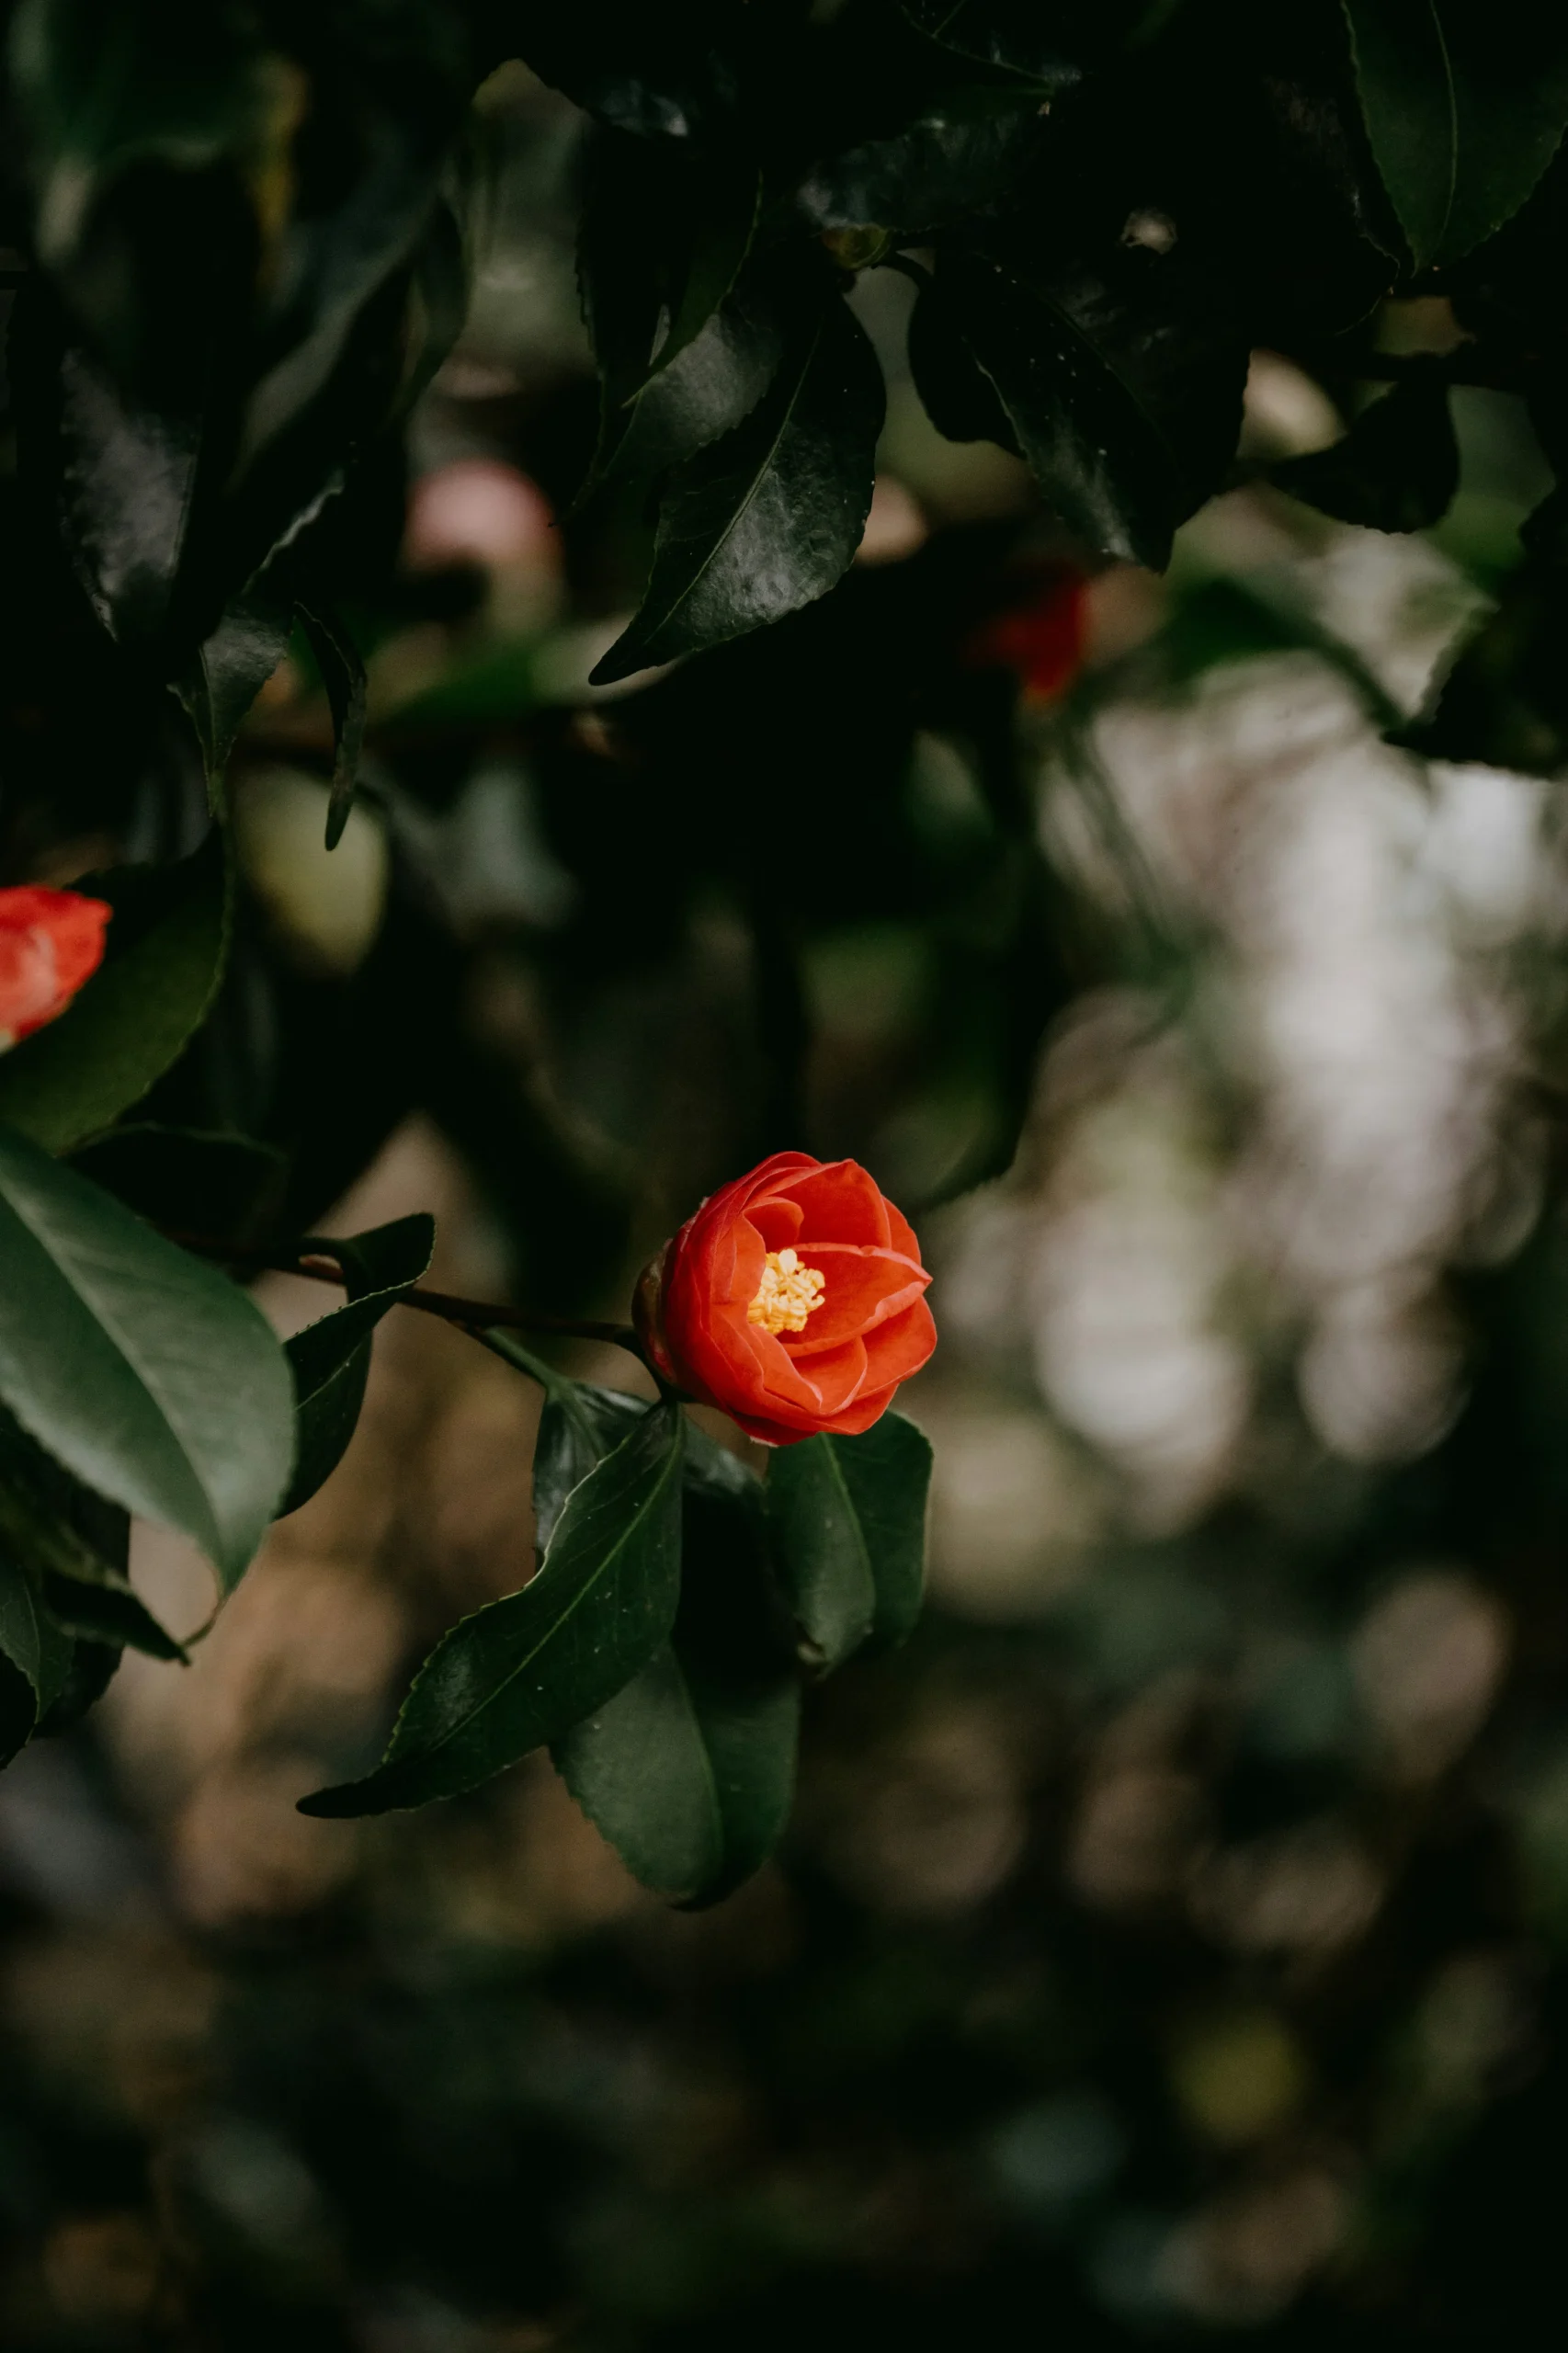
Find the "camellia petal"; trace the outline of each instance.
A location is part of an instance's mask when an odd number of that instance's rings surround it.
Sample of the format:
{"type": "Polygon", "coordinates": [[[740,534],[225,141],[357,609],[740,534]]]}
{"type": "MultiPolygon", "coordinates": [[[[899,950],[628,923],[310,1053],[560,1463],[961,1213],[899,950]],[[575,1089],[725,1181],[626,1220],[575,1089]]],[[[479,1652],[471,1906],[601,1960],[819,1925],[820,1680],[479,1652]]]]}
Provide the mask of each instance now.
{"type": "Polygon", "coordinates": [[[823,1273],[826,1284],[819,1307],[796,1342],[796,1354],[808,1357],[883,1323],[923,1293],[928,1279],[917,1262],[893,1256],[891,1253],[807,1243],[799,1252],[803,1263],[823,1273]]]}
{"type": "Polygon", "coordinates": [[[639,1283],[636,1316],[651,1358],[665,1379],[694,1399],[722,1407],[753,1436],[783,1445],[825,1431],[852,1435],[869,1427],[892,1402],[899,1384],[926,1363],[936,1344],[936,1328],[924,1295],[929,1281],[910,1224],[855,1162],[820,1163],[801,1154],[780,1154],[710,1197],[673,1239],[639,1283]]]}
{"type": "Polygon", "coordinates": [[[75,892],[28,885],[0,890],[0,1051],[12,1046],[62,1014],[103,958],[106,928],[113,910],[104,902],[75,892]]]}
{"type": "Polygon", "coordinates": [[[787,1183],[787,1198],[801,1207],[804,1222],[802,1228],[814,1242],[884,1246],[889,1244],[888,1205],[868,1173],[850,1161],[829,1165],[787,1183]]]}

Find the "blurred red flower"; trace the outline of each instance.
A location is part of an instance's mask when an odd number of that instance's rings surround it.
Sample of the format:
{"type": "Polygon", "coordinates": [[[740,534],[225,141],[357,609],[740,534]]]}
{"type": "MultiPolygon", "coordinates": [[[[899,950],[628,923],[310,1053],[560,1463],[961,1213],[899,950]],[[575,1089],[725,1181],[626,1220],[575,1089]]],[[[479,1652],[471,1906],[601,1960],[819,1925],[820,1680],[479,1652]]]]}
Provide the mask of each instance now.
{"type": "Polygon", "coordinates": [[[105,902],[70,891],[37,886],[0,888],[0,1051],[9,1048],[61,1014],[101,961],[111,909],[105,902]]]}
{"type": "Polygon", "coordinates": [[[1087,633],[1086,583],[1082,574],[1067,563],[1040,564],[1017,585],[1013,601],[975,627],[963,642],[960,655],[966,667],[1008,669],[1017,677],[1024,699],[1037,704],[1056,701],[1069,688],[1083,665],[1087,633]]]}
{"type": "Polygon", "coordinates": [[[929,1280],[914,1232],[865,1171],[851,1160],[826,1165],[802,1154],[785,1152],[713,1194],[678,1232],[638,1285],[637,1320],[649,1354],[665,1378],[696,1400],[719,1406],[755,1438],[783,1445],[823,1432],[859,1434],[880,1418],[901,1382],[923,1366],[936,1346],[936,1329],[924,1295],[929,1280]]]}

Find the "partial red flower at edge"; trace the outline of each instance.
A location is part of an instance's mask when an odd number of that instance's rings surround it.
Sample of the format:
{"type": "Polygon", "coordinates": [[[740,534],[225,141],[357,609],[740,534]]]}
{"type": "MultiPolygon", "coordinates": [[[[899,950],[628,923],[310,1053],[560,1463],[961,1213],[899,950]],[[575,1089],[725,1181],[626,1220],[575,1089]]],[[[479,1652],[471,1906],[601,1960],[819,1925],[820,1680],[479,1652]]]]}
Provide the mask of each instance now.
{"type": "Polygon", "coordinates": [[[694,1400],[721,1407],[754,1438],[784,1445],[824,1432],[858,1435],[881,1418],[900,1384],[924,1365],[936,1346],[936,1328],[924,1295],[929,1281],[910,1225],[863,1169],[849,1160],[826,1165],[800,1153],[782,1153],[710,1197],[646,1270],[639,1285],[635,1312],[640,1335],[662,1376],[694,1400]]]}
{"type": "Polygon", "coordinates": [[[30,885],[0,889],[0,1051],[6,1051],[60,1015],[101,962],[111,909],[105,902],[70,891],[30,885]]]}

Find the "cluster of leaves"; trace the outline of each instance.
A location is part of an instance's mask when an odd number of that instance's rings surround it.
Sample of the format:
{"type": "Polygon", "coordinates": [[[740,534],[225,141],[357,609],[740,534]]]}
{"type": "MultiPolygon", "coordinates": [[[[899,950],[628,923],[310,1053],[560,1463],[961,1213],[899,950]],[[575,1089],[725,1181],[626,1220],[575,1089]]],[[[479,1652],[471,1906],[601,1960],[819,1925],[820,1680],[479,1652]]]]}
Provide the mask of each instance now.
{"type": "Polygon", "coordinates": [[[668,1402],[653,1405],[553,1374],[500,1335],[491,1344],[537,1372],[547,1391],[533,1468],[539,1570],[528,1586],[458,1623],[418,1672],[380,1764],[368,1777],[305,1799],[302,1811],[330,1817],[362,1815],[461,1793],[545,1745],[576,1800],[645,1885],[687,1904],[714,1902],[756,1870],[782,1836],[791,1804],[802,1677],[826,1675],[856,1653],[901,1643],[919,1614],[930,1448],[917,1429],[894,1412],[858,1439],[819,1436],[774,1454],[764,1483],[668,1402]]]}
{"type": "MultiPolygon", "coordinates": [[[[349,1303],[283,1352],[239,1290],[177,1235],[294,1258],[311,1220],[357,1174],[422,1085],[465,1142],[477,1118],[437,1040],[462,989],[456,958],[425,918],[396,911],[335,1027],[307,987],[273,988],[271,1075],[245,1091],[254,953],[228,870],[224,773],[247,710],[290,643],[331,707],[330,847],[347,822],[366,717],[365,666],[345,612],[387,593],[396,561],[404,423],[461,327],[487,159],[474,89],[515,55],[584,111],[580,282],[602,403],[584,495],[651,494],[658,518],[642,606],[595,675],[607,683],[691,654],[713,655],[628,705],[622,740],[642,776],[696,775],[687,833],[655,818],[685,887],[711,861],[722,808],[735,887],[757,863],[773,801],[735,812],[722,720],[806,658],[841,708],[842,760],[820,783],[847,868],[920,897],[930,873],[887,848],[915,726],[938,711],[979,749],[987,847],[963,870],[987,902],[986,926],[954,917],[953,966],[993,1009],[1001,1113],[951,1175],[961,1183],[1006,1163],[1057,981],[1051,889],[1010,758],[1010,705],[953,659],[976,579],[940,557],[870,599],[841,589],[869,510],[885,391],[853,293],[871,268],[914,278],[910,369],[937,429],[1020,452],[1076,560],[1165,564],[1177,527],[1233,478],[1249,350],[1282,348],[1354,412],[1358,387],[1395,377],[1334,449],[1279,469],[1280,486],[1341,517],[1402,531],[1437,519],[1458,478],[1448,390],[1457,377],[1518,389],[1551,460],[1562,449],[1563,357],[1538,291],[1560,254],[1568,66],[1561,39],[1509,0],[1502,28],[1470,5],[1087,6],[934,0],[693,0],[656,22],[631,5],[252,0],[23,0],[7,14],[8,101],[19,148],[3,195],[14,282],[6,358],[17,463],[6,493],[6,855],[19,867],[83,831],[163,853],[93,881],[116,907],[111,958],[69,1014],[0,1067],[0,1401],[6,1405],[6,1717],[20,1740],[90,1699],[125,1642],[176,1656],[125,1582],[125,1513],[142,1512],[191,1536],[232,1586],[272,1518],[314,1490],[353,1429],[372,1324],[423,1270],[429,1235],[414,1225],[335,1245],[349,1303]],[[1373,314],[1388,292],[1444,292],[1468,338],[1458,358],[1401,368],[1378,358],[1373,314]],[[862,745],[856,688],[871,666],[896,689],[862,745]],[[356,1077],[323,1108],[346,1046],[356,1077]]],[[[585,1802],[651,1881],[688,1898],[731,1882],[777,1836],[793,1730],[796,1625],[824,1665],[907,1620],[919,1479],[910,1434],[794,1449],[756,1494],[662,1407],[619,1434],[614,1405],[551,1380],[539,1496],[547,1560],[535,1585],[457,1630],[424,1671],[378,1773],[316,1803],[341,1812],[439,1794],[545,1741],[585,1802]],[[662,1759],[628,1820],[629,1756],[662,1759]]],[[[1564,596],[1559,494],[1533,519],[1524,564],[1419,735],[1429,750],[1555,768],[1568,741],[1554,628],[1564,596]]],[[[617,881],[646,904],[648,870],[630,812],[617,881]]],[[[781,781],[807,795],[799,735],[774,747],[781,781]]],[[[783,1086],[763,1146],[797,1141],[783,1086]]],[[[782,941],[779,1032],[800,1025],[782,941]]]]}
{"type": "Polygon", "coordinates": [[[1332,451],[1280,468],[1280,485],[1339,518],[1403,531],[1437,521],[1458,485],[1447,366],[1387,369],[1372,349],[1373,313],[1386,293],[1450,290],[1483,379],[1518,357],[1486,350],[1499,290],[1544,260],[1568,87],[1561,40],[1524,19],[1502,48],[1464,6],[1405,12],[1372,0],[1255,12],[1240,8],[939,6],[846,6],[812,27],[795,10],[692,11],[680,36],[651,45],[611,8],[555,37],[538,63],[597,119],[590,145],[579,267],[605,399],[593,483],[630,472],[658,485],[658,539],[642,609],[596,674],[606,681],[750,630],[822,594],[847,565],[869,500],[881,399],[869,346],[838,299],[866,267],[896,267],[920,287],[907,332],[910,369],[932,422],[953,440],[991,439],[1028,459],[1050,508],[1086,555],[1165,567],[1176,528],[1232,478],[1249,350],[1265,342],[1311,365],[1349,407],[1356,385],[1392,371],[1399,379],[1332,451]],[[1535,197],[1513,241],[1496,236],[1535,197]]]}

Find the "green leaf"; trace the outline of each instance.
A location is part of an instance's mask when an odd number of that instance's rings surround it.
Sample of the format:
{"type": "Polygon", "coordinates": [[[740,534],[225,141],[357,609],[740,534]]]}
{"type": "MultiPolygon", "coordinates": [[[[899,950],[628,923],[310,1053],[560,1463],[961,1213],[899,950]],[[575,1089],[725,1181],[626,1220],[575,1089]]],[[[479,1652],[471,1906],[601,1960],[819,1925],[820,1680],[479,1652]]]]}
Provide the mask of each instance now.
{"type": "Polygon", "coordinates": [[[689,1684],[671,1643],[665,1643],[623,1689],[552,1745],[551,1758],[574,1800],[640,1881],[668,1899],[689,1900],[717,1878],[723,1865],[724,1841],[718,1785],[689,1684]]]}
{"type": "Polygon", "coordinates": [[[1052,259],[1017,239],[953,256],[941,275],[973,354],[993,384],[1047,501],[1070,529],[1097,551],[1160,569],[1168,562],[1175,529],[1219,487],[1235,452],[1249,354],[1245,338],[1175,253],[1116,247],[1095,263],[1052,259]]]}
{"type": "Polygon", "coordinates": [[[313,1495],[338,1464],[358,1425],[369,1369],[371,1335],[381,1318],[427,1270],[434,1248],[435,1222],[426,1213],[416,1213],[348,1239],[312,1239],[305,1246],[312,1254],[335,1256],[344,1274],[348,1303],[292,1336],[284,1345],[296,1392],[297,1444],[294,1475],[279,1518],[298,1508],[313,1495]]]}
{"type": "Polygon", "coordinates": [[[335,730],[335,759],[324,839],[329,851],[341,840],[352,806],[366,717],[367,683],[363,659],[338,615],[300,600],[295,607],[326,690],[335,730]]]}
{"type": "MultiPolygon", "coordinates": [[[[541,1555],[549,1549],[569,1495],[646,1415],[646,1403],[629,1395],[550,1374],[535,1447],[533,1480],[536,1544],[541,1555]]],[[[689,1445],[685,1465],[689,1473],[689,1445]]]]}
{"type": "Polygon", "coordinates": [[[562,1733],[623,1688],[666,1640],[675,1617],[679,1580],[679,1505],[683,1422],[677,1406],[650,1408],[631,1432],[569,1496],[540,1570],[524,1589],[480,1610],[453,1628],[421,1668],[404,1703],[380,1768],[361,1781],[321,1791],[301,1802],[301,1812],[335,1819],[412,1806],[472,1788],[562,1733]]]}
{"type": "Polygon", "coordinates": [[[56,1736],[73,1728],[103,1695],[121,1662],[122,1653],[119,1646],[80,1637],[73,1642],[71,1663],[62,1684],[47,1711],[39,1716],[34,1737],[56,1736]]]}
{"type": "MultiPolygon", "coordinates": [[[[537,1540],[541,1552],[548,1546],[569,1494],[643,1417],[648,1408],[643,1399],[570,1379],[529,1358],[524,1368],[544,1381],[547,1390],[535,1449],[532,1482],[537,1540]]],[[[695,1424],[687,1422],[684,1444],[683,1483],[687,1493],[761,1508],[762,1486],[734,1454],[695,1424]]]]}
{"type": "Polygon", "coordinates": [[[925,1523],[932,1450],[923,1433],[897,1413],[890,1412],[858,1438],[824,1435],[777,1449],[770,1461],[766,1493],[781,1587],[824,1673],[869,1643],[886,1648],[905,1639],[919,1616],[924,1576],[925,1523]]]}
{"type": "Polygon", "coordinates": [[[82,879],[79,888],[113,904],[104,961],[63,1014],[0,1060],[0,1120],[51,1152],[65,1153],[108,1127],[170,1068],[206,1017],[222,980],[228,946],[231,886],[222,835],[215,829],[193,856],[165,869],[128,868],[82,879]]]}
{"type": "Polygon", "coordinates": [[[94,1582],[124,1577],[129,1555],[129,1518],[123,1509],[87,1491],[40,1447],[8,1413],[0,1412],[0,1543],[36,1571],[56,1573],[94,1582]]]}
{"type": "Polygon", "coordinates": [[[817,598],[835,583],[855,555],[869,511],[885,397],[880,369],[868,338],[836,295],[828,295],[801,327],[767,396],[740,427],[697,456],[673,476],[661,507],[652,574],[640,613],[591,674],[600,685],[744,633],[817,598]]]}
{"type": "MultiPolygon", "coordinates": [[[[125,1569],[129,1550],[129,1518],[123,1511],[88,1492],[48,1457],[6,1414],[0,1412],[0,1762],[6,1761],[39,1730],[49,1729],[93,1676],[75,1672],[81,1646],[51,1602],[57,1589],[65,1599],[85,1587],[119,1586],[130,1597],[125,1569]]],[[[119,1648],[97,1656],[97,1665],[119,1658],[119,1648]]]]}
{"type": "Polygon", "coordinates": [[[1017,437],[993,381],[980,366],[962,335],[961,324],[938,284],[929,280],[921,290],[911,313],[907,334],[907,350],[912,379],[929,420],[945,438],[957,443],[989,439],[1016,455],[1021,454],[1017,437]]]}
{"type": "Polygon", "coordinates": [[[8,1762],[30,1738],[39,1721],[62,1689],[72,1664],[73,1642],[44,1608],[39,1579],[6,1549],[0,1551],[0,1763],[8,1762]]]}
{"type": "Polygon", "coordinates": [[[735,286],[751,248],[762,201],[762,176],[751,158],[706,157],[689,187],[672,254],[666,265],[666,325],[649,368],[649,381],[656,379],[692,346],[735,286]]]}
{"type": "Polygon", "coordinates": [[[1015,74],[1053,94],[1069,88],[1081,80],[1085,59],[1094,57],[1102,46],[1098,34],[1117,11],[1105,0],[1092,11],[1058,7],[1044,11],[1027,0],[903,0],[903,14],[926,37],[961,54],[1015,74]]]}
{"type": "Polygon", "coordinates": [[[158,1622],[128,1583],[108,1581],[99,1584],[74,1580],[57,1573],[45,1573],[42,1582],[43,1602],[52,1621],[66,1634],[115,1648],[131,1647],[159,1660],[187,1663],[187,1649],[158,1622]]]}
{"type": "Polygon", "coordinates": [[[104,627],[119,643],[142,651],[157,647],[167,626],[189,526],[203,435],[203,419],[196,409],[156,411],[124,395],[97,359],[69,344],[60,353],[58,367],[58,426],[63,482],[61,506],[62,530],[83,585],[104,627]]]}
{"type": "Polygon", "coordinates": [[[128,1574],[130,1524],[126,1510],[89,1492],[34,1443],[9,1415],[0,1415],[0,1551],[27,1569],[53,1622],[67,1633],[120,1647],[129,1644],[162,1659],[184,1659],[185,1649],[158,1623],[132,1590],[128,1574]]]}
{"type": "Polygon", "coordinates": [[[1024,110],[977,116],[956,110],[936,110],[892,136],[869,142],[815,165],[796,193],[796,205],[812,225],[822,232],[873,223],[910,234],[938,228],[1000,199],[1026,169],[1044,133],[1033,95],[1024,110]]]}
{"type": "Polygon", "coordinates": [[[764,397],[784,357],[786,328],[778,307],[765,286],[743,284],[708,320],[677,358],[653,377],[630,405],[612,415],[610,437],[599,465],[599,480],[653,474],[687,460],[741,425],[764,397]]]}
{"type": "Polygon", "coordinates": [[[666,1643],[621,1693],[555,1744],[551,1754],[574,1798],[640,1881],[668,1899],[693,1908],[718,1901],[753,1874],[774,1850],[789,1821],[801,1706],[798,1677],[786,1669],[748,1675],[725,1665],[706,1673],[673,1643],[666,1643]]]}
{"type": "Polygon", "coordinates": [[[293,1448],[292,1390],[282,1351],[254,1304],[222,1276],[163,1239],[103,1191],[13,1131],[0,1131],[0,1396],[31,1437],[95,1493],[189,1535],[214,1563],[226,1591],[236,1582],[257,1547],[290,1478],[293,1448]]]}
{"type": "Polygon", "coordinates": [[[766,40],[773,26],[769,11],[759,28],[750,8],[651,10],[640,0],[595,0],[575,9],[563,9],[557,0],[508,0],[506,53],[525,56],[533,71],[601,121],[649,141],[687,141],[726,127],[735,108],[739,71],[748,44],[766,40]]]}
{"type": "Polygon", "coordinates": [[[175,682],[174,690],[191,720],[200,745],[211,807],[220,808],[227,765],[241,727],[256,697],[287,653],[292,622],[292,605],[288,593],[264,573],[246,591],[230,602],[216,631],[200,645],[187,671],[175,682]]]}
{"type": "Polygon", "coordinates": [[[619,131],[594,129],[585,144],[576,265],[581,308],[608,409],[619,408],[647,381],[664,313],[665,265],[661,253],[665,167],[650,159],[642,142],[619,131]],[[656,174],[652,202],[648,176],[651,169],[656,174]]]}
{"type": "Polygon", "coordinates": [[[576,503],[579,506],[611,472],[652,471],[686,457],[740,422],[765,391],[781,346],[778,326],[754,293],[744,302],[730,301],[752,243],[760,199],[760,178],[755,164],[722,155],[689,155],[681,149],[601,131],[590,137],[578,245],[578,285],[602,385],[599,444],[576,503]]]}
{"type": "Polygon", "coordinates": [[[1270,469],[1270,479],[1280,488],[1341,521],[1392,532],[1409,532],[1432,527],[1446,513],[1459,485],[1460,456],[1449,407],[1448,388],[1438,369],[1415,374],[1366,408],[1342,440],[1322,451],[1284,461],[1270,469]]]}
{"type": "Polygon", "coordinates": [[[391,407],[405,398],[438,347],[450,318],[451,223],[435,222],[435,245],[426,243],[436,212],[451,208],[453,152],[462,134],[473,89],[466,12],[426,0],[375,0],[375,6],[318,10],[297,39],[312,79],[309,135],[295,142],[284,163],[297,179],[288,227],[284,330],[269,346],[278,356],[245,400],[234,471],[247,479],[335,402],[335,384],[352,386],[340,417],[335,463],[363,444],[383,387],[391,407]],[[361,340],[367,318],[385,300],[395,350],[377,338],[369,349],[361,340]],[[413,264],[423,317],[411,336],[405,273],[413,264]]]}
{"type": "Polygon", "coordinates": [[[710,1904],[740,1883],[771,1853],[787,1823],[791,1800],[800,1711],[800,1682],[790,1627],[768,1569],[760,1484],[730,1455],[693,1428],[701,1459],[694,1477],[689,1465],[683,1502],[682,1594],[674,1636],[624,1689],[553,1745],[552,1757],[575,1799],[640,1881],[674,1902],[710,1904]]]}
{"type": "Polygon", "coordinates": [[[1373,153],[1418,270],[1454,261],[1473,249],[1520,209],[1551,164],[1568,123],[1568,33],[1555,12],[1509,0],[1344,0],[1360,100],[1373,153]]]}

